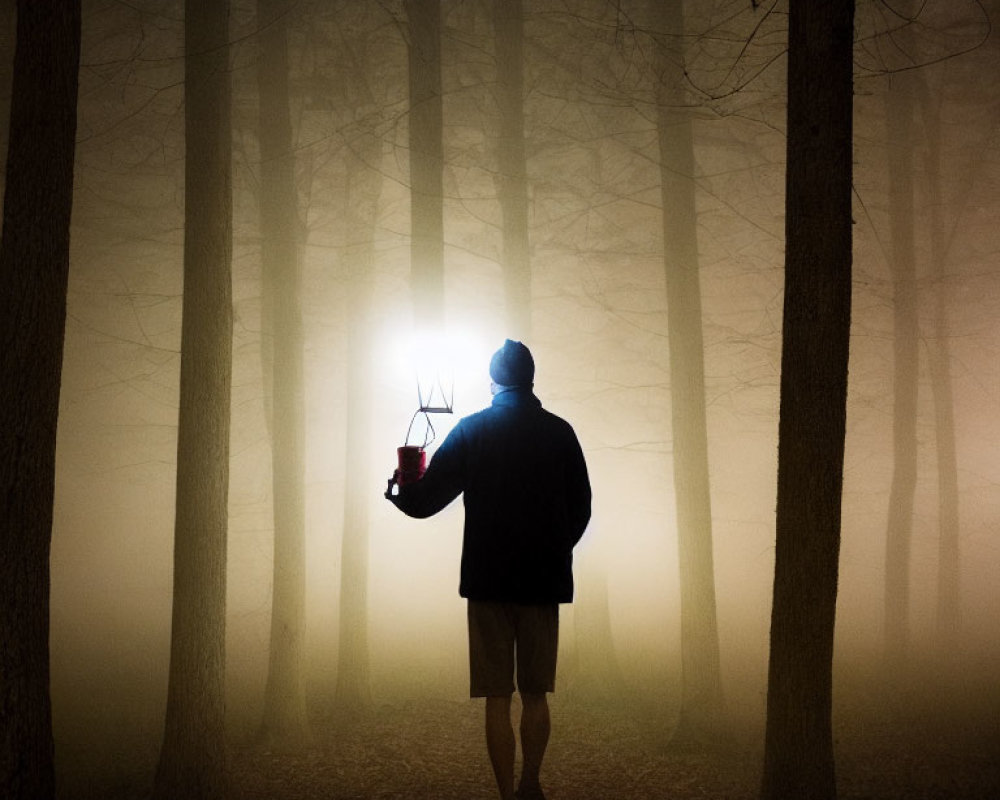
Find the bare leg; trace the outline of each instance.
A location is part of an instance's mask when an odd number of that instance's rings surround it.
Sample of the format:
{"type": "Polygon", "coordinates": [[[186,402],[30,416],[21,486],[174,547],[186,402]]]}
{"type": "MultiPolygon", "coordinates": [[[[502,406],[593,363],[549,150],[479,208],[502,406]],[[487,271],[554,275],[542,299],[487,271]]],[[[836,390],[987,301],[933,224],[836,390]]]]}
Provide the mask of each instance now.
{"type": "Polygon", "coordinates": [[[536,792],[540,795],[539,775],[551,728],[549,709],[546,693],[534,694],[521,693],[521,698],[523,706],[520,727],[523,767],[519,790],[527,795],[536,792]]]}
{"type": "Polygon", "coordinates": [[[510,716],[511,708],[511,695],[487,697],[485,718],[487,747],[498,787],[502,800],[511,800],[514,796],[513,790],[515,750],[516,744],[510,716]]]}

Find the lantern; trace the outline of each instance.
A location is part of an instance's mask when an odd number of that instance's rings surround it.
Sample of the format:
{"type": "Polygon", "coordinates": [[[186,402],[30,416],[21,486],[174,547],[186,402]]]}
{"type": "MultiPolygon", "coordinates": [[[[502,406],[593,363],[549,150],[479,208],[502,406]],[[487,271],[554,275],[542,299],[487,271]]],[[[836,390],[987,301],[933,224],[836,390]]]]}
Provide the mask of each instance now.
{"type": "Polygon", "coordinates": [[[389,492],[394,482],[401,486],[420,479],[426,469],[426,449],[434,440],[436,433],[431,418],[432,414],[452,414],[454,406],[454,363],[448,350],[440,341],[426,340],[414,345],[413,361],[417,390],[418,406],[408,426],[404,445],[397,448],[397,469],[389,484],[389,492]],[[411,441],[416,421],[422,415],[424,423],[424,434],[419,444],[411,441]]]}

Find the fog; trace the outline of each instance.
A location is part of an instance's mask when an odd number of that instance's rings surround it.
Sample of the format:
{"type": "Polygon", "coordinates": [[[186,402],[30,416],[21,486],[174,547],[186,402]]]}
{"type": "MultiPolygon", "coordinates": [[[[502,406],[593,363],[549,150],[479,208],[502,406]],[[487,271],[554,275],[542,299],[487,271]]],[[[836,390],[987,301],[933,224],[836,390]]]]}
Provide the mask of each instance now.
{"type": "MultiPolygon", "coordinates": [[[[984,20],[998,4],[930,2],[905,49],[887,30],[884,3],[857,3],[853,310],[835,662],[835,719],[899,693],[906,703],[956,718],[975,708],[987,720],[1000,702],[1000,542],[997,422],[1000,405],[1000,298],[998,38],[984,20]],[[887,668],[885,610],[886,537],[894,463],[894,287],[891,234],[886,94],[916,73],[912,164],[917,344],[916,476],[908,566],[910,648],[903,670],[887,668]],[[938,426],[933,361],[945,339],[955,431],[961,612],[956,643],[943,652],[938,616],[940,524],[938,426]],[[934,195],[932,158],[939,158],[940,185],[934,195]]],[[[59,426],[52,573],[51,659],[57,767],[67,790],[143,782],[154,767],[162,738],[169,661],[181,316],[184,179],[182,8],[176,2],[119,2],[85,1],[71,270],[59,426]]],[[[535,392],[545,407],[572,422],[585,451],[594,493],[593,519],[575,554],[576,603],[562,608],[558,693],[582,704],[603,700],[600,685],[671,724],[680,701],[680,621],[666,301],[650,41],[641,14],[594,2],[525,2],[524,79],[531,283],[529,344],[536,362],[535,392]],[[605,602],[611,638],[600,632],[605,602]]],[[[303,288],[307,610],[304,667],[308,713],[319,729],[335,718],[345,476],[360,467],[346,461],[350,346],[354,232],[345,228],[351,165],[359,158],[379,177],[371,271],[370,396],[362,504],[368,519],[368,621],[371,699],[377,707],[428,701],[468,702],[465,604],[457,592],[462,523],[461,500],[430,521],[407,519],[381,497],[417,405],[413,340],[423,312],[411,294],[406,15],[394,3],[299,3],[289,13],[291,94],[303,288]],[[351,62],[368,75],[363,93],[351,62]]],[[[688,20],[687,58],[692,99],[715,579],[723,687],[728,718],[747,748],[758,747],[763,727],[774,554],[784,217],[784,16],[772,9],[759,29],[750,3],[708,3],[688,20]]],[[[263,374],[255,17],[253,4],[234,1],[232,23],[234,182],[234,320],[226,632],[227,728],[235,747],[251,743],[260,724],[268,665],[273,567],[270,437],[263,374]]],[[[444,143],[444,328],[462,355],[453,359],[455,413],[435,416],[433,450],[459,418],[489,404],[489,355],[512,333],[505,321],[501,214],[494,177],[495,69],[488,3],[445,2],[442,23],[444,143]]]]}

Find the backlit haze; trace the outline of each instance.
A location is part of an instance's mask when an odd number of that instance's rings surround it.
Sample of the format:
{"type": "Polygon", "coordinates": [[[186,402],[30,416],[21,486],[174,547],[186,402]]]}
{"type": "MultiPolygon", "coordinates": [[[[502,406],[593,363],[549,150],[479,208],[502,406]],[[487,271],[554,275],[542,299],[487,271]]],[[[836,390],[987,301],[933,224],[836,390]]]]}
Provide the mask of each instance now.
{"type": "MultiPolygon", "coordinates": [[[[58,753],[84,775],[120,761],[154,762],[161,738],[169,656],[181,292],[183,151],[181,14],[173,3],[102,4],[86,2],[79,138],[52,558],[52,684],[58,753]]],[[[530,347],[536,362],[535,391],[545,407],[572,423],[586,453],[594,495],[594,517],[576,553],[577,603],[563,609],[559,686],[570,689],[606,667],[609,645],[627,691],[673,709],[680,665],[677,538],[674,507],[667,324],[655,120],[639,76],[649,65],[640,40],[615,39],[611,4],[582,3],[580,27],[554,3],[540,3],[526,21],[525,99],[532,282],[530,347]],[[611,638],[593,632],[606,602],[611,638]]],[[[378,3],[352,24],[380,26],[380,69],[372,100],[383,112],[369,124],[350,116],[336,60],[309,38],[308,2],[292,22],[292,69],[330,81],[325,95],[303,79],[294,104],[304,279],[307,561],[307,703],[317,717],[331,712],[336,673],[340,567],[345,461],[348,297],[342,286],[352,273],[350,233],[342,228],[347,170],[342,154],[363,125],[370,124],[380,141],[374,166],[381,176],[374,247],[368,492],[371,691],[375,703],[427,696],[466,698],[465,607],[457,592],[463,514],[460,500],[430,521],[407,519],[381,497],[418,402],[414,370],[423,353],[410,287],[405,46],[378,3]]],[[[950,28],[929,21],[920,44],[930,61],[946,50],[971,50],[922,71],[940,117],[941,202],[930,197],[923,139],[914,163],[920,349],[917,422],[918,469],[910,556],[912,680],[922,701],[958,684],[996,704],[1000,669],[1000,486],[997,451],[1000,410],[1000,228],[997,224],[1000,160],[997,34],[983,42],[975,22],[950,28]],[[927,355],[938,345],[938,297],[943,297],[958,460],[962,616],[957,650],[937,651],[938,473],[934,399],[927,355]],[[940,272],[931,262],[932,210],[949,233],[940,272]]],[[[730,18],[731,35],[691,49],[693,80],[720,99],[705,100],[694,124],[715,571],[724,690],[729,712],[751,736],[762,727],[773,566],[784,219],[783,30],[748,55],[760,76],[734,94],[739,16],[730,18]]],[[[874,692],[883,679],[885,541],[893,457],[893,284],[889,266],[885,75],[873,50],[858,45],[855,124],[854,299],[835,668],[838,699],[874,692]]],[[[268,659],[272,567],[270,447],[262,385],[253,4],[234,3],[234,350],[228,552],[227,705],[232,736],[249,738],[259,723],[268,659]]],[[[471,3],[445,3],[445,335],[453,347],[455,414],[432,416],[437,446],[458,419],[490,403],[488,360],[507,335],[500,256],[500,217],[485,130],[495,123],[487,29],[471,3]]],[[[876,25],[867,4],[859,3],[859,31],[876,25]]]]}

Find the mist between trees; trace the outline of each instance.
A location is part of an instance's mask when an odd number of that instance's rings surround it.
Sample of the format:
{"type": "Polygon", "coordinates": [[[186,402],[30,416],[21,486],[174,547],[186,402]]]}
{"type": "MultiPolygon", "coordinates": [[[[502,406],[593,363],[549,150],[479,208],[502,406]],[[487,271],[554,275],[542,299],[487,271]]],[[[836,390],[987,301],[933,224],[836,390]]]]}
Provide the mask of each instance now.
{"type": "MultiPolygon", "coordinates": [[[[407,349],[421,326],[447,328],[466,345],[455,379],[455,417],[434,418],[437,443],[457,418],[489,403],[488,357],[508,335],[530,344],[537,366],[535,391],[545,406],[572,422],[585,449],[594,489],[594,518],[576,553],[577,602],[563,609],[559,689],[584,704],[626,700],[699,741],[714,735],[762,749],[774,570],[786,211],[787,8],[779,2],[515,2],[442,1],[436,21],[429,2],[231,2],[227,42],[204,44],[205,81],[228,79],[231,190],[231,258],[232,326],[224,565],[225,730],[230,743],[302,743],[334,723],[386,704],[466,698],[465,610],[457,592],[461,508],[419,525],[396,514],[381,497],[417,400],[407,349]],[[706,663],[708,686],[691,683],[706,663]]],[[[995,459],[1000,377],[998,64],[997,2],[860,2],[854,8],[851,327],[833,674],[834,709],[920,706],[960,715],[969,707],[997,709],[1000,496],[995,459]]],[[[57,768],[69,787],[92,785],[118,770],[151,775],[160,756],[171,655],[182,317],[187,234],[190,241],[191,132],[208,130],[185,104],[185,10],[181,2],[83,2],[72,226],[51,549],[51,685],[57,768]]],[[[3,47],[4,115],[9,104],[11,48],[3,47]]],[[[5,15],[3,42],[13,42],[13,14],[5,15]]]]}

